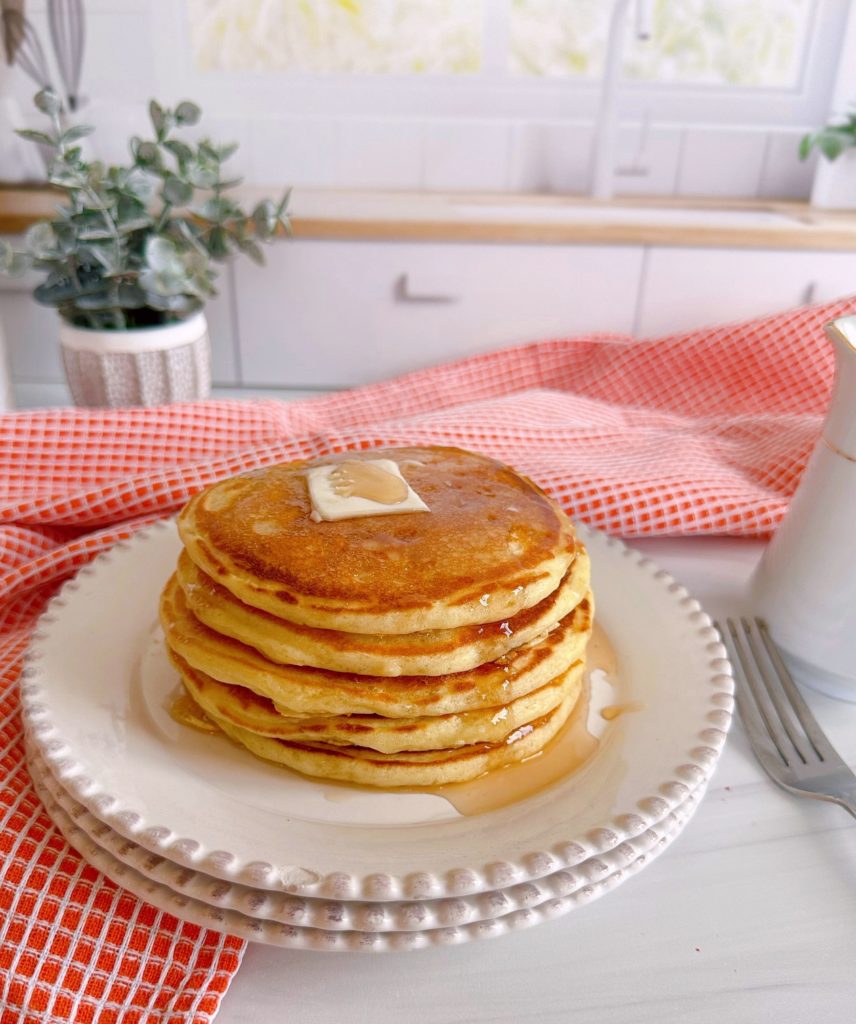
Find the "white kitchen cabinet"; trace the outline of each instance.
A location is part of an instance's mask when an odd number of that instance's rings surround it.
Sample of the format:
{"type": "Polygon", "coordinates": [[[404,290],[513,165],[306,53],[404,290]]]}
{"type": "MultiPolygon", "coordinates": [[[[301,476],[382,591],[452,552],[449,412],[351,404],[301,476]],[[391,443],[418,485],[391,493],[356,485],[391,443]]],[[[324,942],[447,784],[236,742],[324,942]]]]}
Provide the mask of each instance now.
{"type": "Polygon", "coordinates": [[[674,248],[664,247],[648,249],[640,309],[634,332],[643,337],[655,337],[710,325],[770,314],[808,303],[830,301],[856,292],[856,253],[746,249],[674,248]]]}
{"type": "Polygon", "coordinates": [[[510,344],[591,332],[630,332],[635,316],[643,255],[640,247],[446,243],[418,243],[293,240],[267,250],[268,266],[262,270],[244,263],[236,266],[238,330],[243,380],[247,385],[326,388],[357,385],[510,344]]]}

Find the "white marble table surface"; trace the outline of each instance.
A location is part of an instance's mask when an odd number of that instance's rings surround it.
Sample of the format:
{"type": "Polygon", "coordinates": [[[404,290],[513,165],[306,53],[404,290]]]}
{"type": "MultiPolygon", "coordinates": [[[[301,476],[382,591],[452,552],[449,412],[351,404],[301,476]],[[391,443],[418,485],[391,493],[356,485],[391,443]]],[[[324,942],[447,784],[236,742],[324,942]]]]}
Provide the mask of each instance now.
{"type": "MultiPolygon", "coordinates": [[[[738,720],[703,804],[682,835],[649,867],[607,896],[556,921],[500,939],[456,947],[386,955],[337,955],[250,946],[217,1018],[218,1024],[364,1024],[452,1024],[516,1024],[520,1022],[592,1024],[850,1024],[856,1020],[856,821],[838,806],[792,797],[773,785],[756,764],[738,720]]],[[[737,607],[762,546],[755,542],[714,538],[646,541],[636,545],[686,584],[714,616],[737,607]]],[[[856,766],[856,706],[813,695],[809,701],[824,728],[847,762],[856,766]]]]}

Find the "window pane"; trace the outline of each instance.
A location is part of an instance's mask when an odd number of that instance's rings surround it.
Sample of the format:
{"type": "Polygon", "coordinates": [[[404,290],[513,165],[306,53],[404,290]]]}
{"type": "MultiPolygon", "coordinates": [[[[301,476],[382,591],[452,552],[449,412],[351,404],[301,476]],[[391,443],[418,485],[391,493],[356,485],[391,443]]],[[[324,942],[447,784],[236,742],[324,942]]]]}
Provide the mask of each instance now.
{"type": "MultiPolygon", "coordinates": [[[[652,39],[646,42],[629,39],[625,48],[624,74],[638,80],[744,87],[788,88],[797,85],[813,0],[655,0],[652,39]]],[[[510,66],[514,73],[595,77],[601,74],[611,5],[595,0],[511,0],[511,33],[510,66]]],[[[627,29],[633,28],[632,4],[627,29]]]]}
{"type": "Polygon", "coordinates": [[[187,0],[195,67],[204,71],[279,71],[414,74],[478,72],[481,64],[482,0],[271,0],[187,0]]]}

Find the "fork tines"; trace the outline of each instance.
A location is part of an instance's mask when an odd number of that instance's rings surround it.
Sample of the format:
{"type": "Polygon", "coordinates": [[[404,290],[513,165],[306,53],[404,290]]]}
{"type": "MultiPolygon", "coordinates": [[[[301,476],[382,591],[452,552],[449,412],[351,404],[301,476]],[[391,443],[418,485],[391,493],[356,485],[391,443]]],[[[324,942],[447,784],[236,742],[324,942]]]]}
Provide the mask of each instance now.
{"type": "Polygon", "coordinates": [[[732,662],[736,679],[736,701],[753,749],[761,764],[774,781],[792,792],[839,803],[856,816],[856,778],[829,742],[801,695],[763,621],[756,618],[729,619],[717,626],[732,662]]]}
{"type": "Polygon", "coordinates": [[[757,711],[753,712],[745,698],[739,708],[748,729],[752,721],[766,729],[785,765],[806,764],[838,758],[799,691],[770,636],[764,620],[743,618],[739,620],[726,619],[726,627],[748,690],[751,694],[757,711]]]}

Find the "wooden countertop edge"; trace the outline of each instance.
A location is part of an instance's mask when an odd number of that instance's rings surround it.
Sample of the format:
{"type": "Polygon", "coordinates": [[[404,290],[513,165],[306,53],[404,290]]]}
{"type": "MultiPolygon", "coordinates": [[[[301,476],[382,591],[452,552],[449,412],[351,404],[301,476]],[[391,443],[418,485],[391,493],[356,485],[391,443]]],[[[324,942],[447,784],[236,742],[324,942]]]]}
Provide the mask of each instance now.
{"type": "Polygon", "coordinates": [[[741,248],[804,250],[856,251],[856,230],[803,227],[797,229],[689,227],[665,225],[624,225],[616,223],[550,224],[408,220],[365,219],[344,221],[315,218],[296,218],[292,223],[292,233],[295,238],[324,240],[385,241],[488,243],[611,245],[741,248]]]}
{"type": "MultiPolygon", "coordinates": [[[[856,251],[856,212],[816,210],[806,204],[787,201],[718,200],[712,197],[681,199],[677,197],[625,197],[603,206],[612,207],[609,218],[601,222],[545,222],[542,218],[526,221],[518,217],[521,204],[538,208],[554,203],[558,206],[596,205],[583,197],[492,195],[461,195],[303,190],[304,202],[321,212],[292,218],[293,236],[300,239],[372,241],[610,245],[744,248],[804,250],[856,251]],[[624,206],[670,209],[679,208],[754,210],[781,213],[792,222],[779,225],[726,225],[622,222],[614,218],[614,208],[624,206]],[[516,210],[514,218],[466,219],[449,216],[449,208],[462,201],[475,208],[482,203],[516,210]],[[325,200],[330,199],[331,214],[322,213],[325,200]],[[355,213],[342,212],[343,205],[353,204],[355,213]],[[415,213],[401,209],[411,203],[415,213]]],[[[0,234],[20,234],[38,220],[51,215],[59,194],[46,188],[0,187],[0,234]]],[[[251,189],[247,195],[261,194],[261,189],[251,189]]]]}

